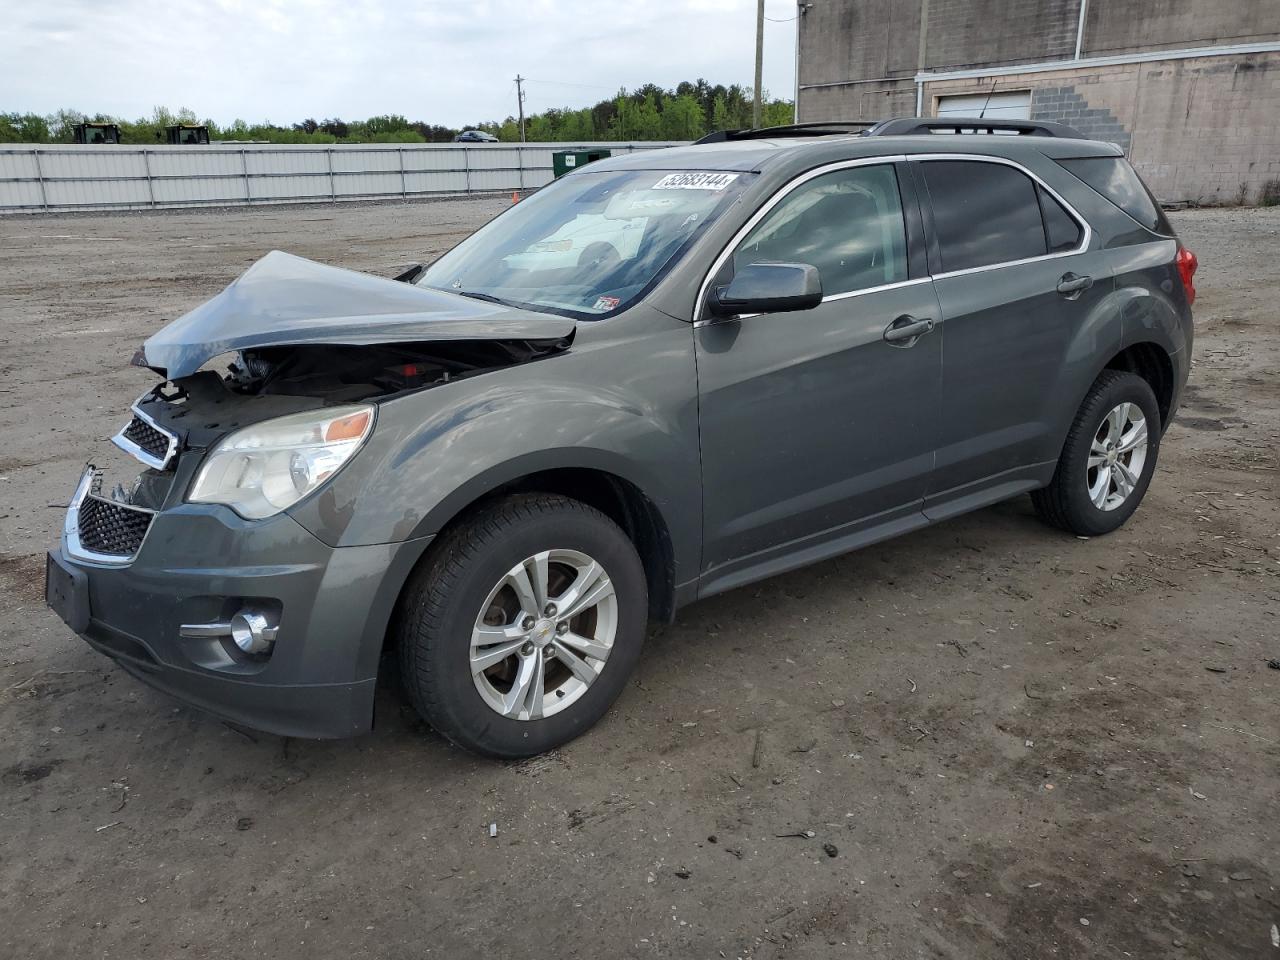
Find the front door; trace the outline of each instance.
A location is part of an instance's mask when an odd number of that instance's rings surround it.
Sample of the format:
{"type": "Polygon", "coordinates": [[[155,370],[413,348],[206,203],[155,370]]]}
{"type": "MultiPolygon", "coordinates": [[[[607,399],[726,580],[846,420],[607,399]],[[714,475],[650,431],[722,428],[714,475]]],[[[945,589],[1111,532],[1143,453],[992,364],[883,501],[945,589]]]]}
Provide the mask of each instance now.
{"type": "Polygon", "coordinates": [[[936,445],[941,366],[940,312],[930,279],[908,254],[906,216],[918,216],[911,189],[905,205],[893,163],[849,164],[802,178],[769,202],[718,273],[711,289],[728,282],[736,265],[761,261],[808,263],[818,267],[825,295],[821,306],[805,311],[700,321],[695,329],[699,385],[704,504],[703,591],[708,592],[849,548],[862,535],[898,532],[924,522],[920,508],[936,445]]]}

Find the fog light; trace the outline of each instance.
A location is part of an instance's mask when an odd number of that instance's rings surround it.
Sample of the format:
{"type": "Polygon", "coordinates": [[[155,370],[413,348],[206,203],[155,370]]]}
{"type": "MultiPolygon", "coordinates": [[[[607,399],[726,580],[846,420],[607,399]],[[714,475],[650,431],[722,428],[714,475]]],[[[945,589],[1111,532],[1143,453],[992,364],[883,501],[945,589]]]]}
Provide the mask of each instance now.
{"type": "Polygon", "coordinates": [[[263,612],[249,608],[245,608],[238,612],[230,621],[231,636],[234,643],[245,653],[258,655],[268,652],[274,644],[277,633],[277,625],[263,612]]]}

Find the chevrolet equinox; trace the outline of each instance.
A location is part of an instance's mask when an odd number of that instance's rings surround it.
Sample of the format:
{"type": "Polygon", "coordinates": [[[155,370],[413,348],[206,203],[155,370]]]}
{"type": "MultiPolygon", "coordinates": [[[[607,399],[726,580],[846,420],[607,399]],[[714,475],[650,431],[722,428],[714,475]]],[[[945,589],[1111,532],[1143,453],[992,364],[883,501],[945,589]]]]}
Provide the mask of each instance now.
{"type": "Polygon", "coordinates": [[[557,747],[591,727],[618,697],[640,655],[648,621],[670,621],[682,605],[1027,492],[1049,525],[1086,537],[1123,525],[1143,499],[1190,368],[1195,261],[1118,148],[1046,122],[899,119],[870,124],[823,124],[714,134],[692,146],[634,153],[587,165],[513,206],[436,261],[389,280],[271,252],[212,299],[154,333],[133,360],[164,379],[138,399],[114,443],[141,463],[118,485],[87,464],[47,564],[46,599],[75,632],[138,679],[231,721],[290,736],[345,737],[371,728],[378,666],[393,651],[409,701],[446,738],[486,756],[515,759],[557,747]]]}

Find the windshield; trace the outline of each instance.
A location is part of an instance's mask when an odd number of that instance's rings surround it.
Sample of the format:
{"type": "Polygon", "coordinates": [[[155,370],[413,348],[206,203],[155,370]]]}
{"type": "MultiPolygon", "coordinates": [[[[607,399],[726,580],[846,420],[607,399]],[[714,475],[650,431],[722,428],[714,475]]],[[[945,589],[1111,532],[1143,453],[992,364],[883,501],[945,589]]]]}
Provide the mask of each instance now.
{"type": "Polygon", "coordinates": [[[515,306],[591,319],[621,311],[641,297],[704,229],[729,206],[750,179],[751,174],[708,171],[631,171],[573,174],[541,190],[501,215],[434,263],[418,281],[420,285],[515,306]]]}

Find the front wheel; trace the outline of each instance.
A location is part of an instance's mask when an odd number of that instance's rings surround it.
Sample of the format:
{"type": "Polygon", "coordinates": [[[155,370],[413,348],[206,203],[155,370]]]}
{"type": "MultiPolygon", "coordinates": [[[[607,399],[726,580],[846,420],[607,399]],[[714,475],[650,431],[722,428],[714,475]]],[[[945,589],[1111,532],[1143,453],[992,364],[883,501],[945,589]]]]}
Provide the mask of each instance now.
{"type": "Polygon", "coordinates": [[[648,599],[644,569],[631,541],[607,516],[581,502],[553,495],[527,495],[505,498],[479,511],[444,535],[406,588],[396,626],[403,679],[409,698],[426,721],[452,741],[479,754],[504,759],[532,756],[561,745],[585,731],[601,717],[622,690],[638,658],[645,633],[648,599]]]}
{"type": "Polygon", "coordinates": [[[1055,526],[1082,536],[1102,535],[1118,529],[1137,509],[1150,483],[1157,462],[1161,433],[1159,408],[1150,385],[1139,376],[1125,371],[1106,370],[1094,381],[1074,420],[1049,487],[1032,493],[1033,504],[1043,519],[1055,526]]]}

